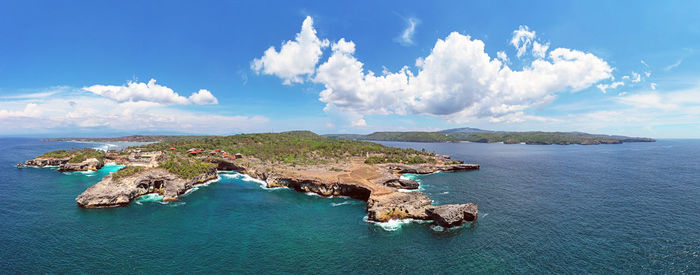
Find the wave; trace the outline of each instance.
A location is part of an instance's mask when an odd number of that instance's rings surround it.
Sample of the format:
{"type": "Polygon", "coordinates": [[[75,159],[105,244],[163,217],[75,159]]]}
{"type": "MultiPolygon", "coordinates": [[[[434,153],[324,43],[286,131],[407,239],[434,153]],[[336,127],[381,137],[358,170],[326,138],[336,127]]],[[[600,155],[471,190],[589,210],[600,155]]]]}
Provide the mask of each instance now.
{"type": "Polygon", "coordinates": [[[368,220],[368,216],[364,216],[363,221],[369,223],[370,223],[381,228],[386,231],[396,231],[400,229],[403,225],[413,223],[429,223],[432,221],[424,220],[418,220],[409,218],[407,219],[403,219],[395,220],[393,219],[386,222],[382,222],[370,221],[368,220]]]}
{"type": "Polygon", "coordinates": [[[217,175],[217,178],[207,181],[203,183],[193,185],[193,186],[184,193],[179,197],[184,197],[192,193],[193,192],[198,190],[203,187],[207,187],[212,183],[220,181],[222,179],[221,175],[217,175]]]}
{"type": "Polygon", "coordinates": [[[271,188],[267,186],[267,182],[263,180],[252,177],[246,174],[244,174],[236,172],[231,173],[229,172],[230,173],[225,173],[219,174],[225,178],[236,179],[248,182],[253,182],[259,184],[262,189],[267,190],[273,190],[285,188],[286,187],[275,187],[271,188]]]}
{"type": "Polygon", "coordinates": [[[334,207],[344,205],[354,204],[355,201],[349,200],[346,201],[338,203],[332,203],[330,204],[334,207]]]}
{"type": "Polygon", "coordinates": [[[152,194],[147,194],[137,197],[134,201],[135,203],[140,205],[144,203],[151,202],[162,202],[163,198],[164,198],[162,195],[154,193],[150,193],[152,194]]]}

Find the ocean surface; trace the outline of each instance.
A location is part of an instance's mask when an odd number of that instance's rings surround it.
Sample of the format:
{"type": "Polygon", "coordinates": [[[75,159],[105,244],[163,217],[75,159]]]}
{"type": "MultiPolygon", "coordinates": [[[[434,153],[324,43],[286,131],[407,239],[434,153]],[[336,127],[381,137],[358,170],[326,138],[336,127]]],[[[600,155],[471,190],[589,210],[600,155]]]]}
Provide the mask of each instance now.
{"type": "Polygon", "coordinates": [[[107,144],[40,141],[36,139],[1,138],[0,146],[0,273],[223,273],[381,273],[393,274],[416,273],[605,273],[636,274],[659,273],[700,273],[700,140],[660,140],[654,143],[588,146],[550,146],[459,143],[416,143],[382,142],[387,145],[427,150],[450,155],[455,159],[482,164],[479,171],[434,174],[418,177],[422,188],[437,204],[475,202],[479,205],[479,220],[469,227],[447,230],[424,223],[373,224],[365,222],[364,202],[343,198],[324,198],[282,189],[266,190],[256,181],[238,174],[220,174],[221,179],[191,192],[178,202],[162,203],[153,197],[142,197],[128,207],[88,210],[77,207],[74,198],[105,175],[121,167],[110,165],[95,173],[59,173],[53,168],[15,168],[15,164],[50,150],[78,147],[99,147],[107,144]]]}

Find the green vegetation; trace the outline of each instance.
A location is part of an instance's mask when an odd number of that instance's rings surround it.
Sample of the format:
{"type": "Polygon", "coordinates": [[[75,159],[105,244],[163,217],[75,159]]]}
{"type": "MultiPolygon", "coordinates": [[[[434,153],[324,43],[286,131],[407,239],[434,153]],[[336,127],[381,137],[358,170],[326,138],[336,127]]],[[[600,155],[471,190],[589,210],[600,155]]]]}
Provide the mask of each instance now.
{"type": "Polygon", "coordinates": [[[70,157],[69,163],[79,163],[83,161],[91,158],[95,158],[101,161],[104,161],[104,157],[105,155],[103,151],[87,148],[85,149],[59,150],[46,153],[40,156],[44,158],[66,158],[70,157]]]}
{"type": "Polygon", "coordinates": [[[419,156],[392,155],[387,155],[385,156],[373,156],[366,159],[365,162],[367,164],[391,163],[417,164],[429,162],[435,162],[435,160],[431,158],[429,161],[419,156]]]}
{"type": "Polygon", "coordinates": [[[501,142],[505,143],[548,144],[613,144],[625,142],[650,142],[655,140],[646,138],[634,138],[621,136],[598,135],[576,132],[489,132],[485,131],[461,132],[456,131],[452,132],[377,132],[367,135],[326,135],[327,137],[334,138],[357,140],[398,141],[423,142],[452,142],[465,141],[486,143],[501,142]]]}
{"type": "Polygon", "coordinates": [[[389,147],[370,142],[350,140],[325,138],[309,131],[295,131],[280,133],[243,134],[223,137],[205,137],[189,140],[176,140],[151,144],[140,147],[145,151],[158,151],[171,152],[186,156],[188,149],[193,148],[208,150],[220,149],[231,154],[240,153],[246,156],[251,156],[263,161],[273,163],[280,163],[290,165],[308,165],[329,163],[350,157],[363,157],[380,154],[387,156],[391,160],[404,163],[417,163],[431,157],[432,153],[422,152],[412,149],[404,149],[389,147]]]}
{"type": "Polygon", "coordinates": [[[128,166],[123,168],[112,174],[112,177],[113,181],[118,182],[122,179],[128,177],[146,169],[146,168],[139,166],[128,166]]]}
{"type": "Polygon", "coordinates": [[[185,179],[191,179],[199,175],[207,172],[211,170],[216,168],[216,164],[201,161],[201,160],[186,156],[173,153],[170,153],[168,159],[159,163],[159,167],[165,169],[171,173],[175,174],[185,179]]]}

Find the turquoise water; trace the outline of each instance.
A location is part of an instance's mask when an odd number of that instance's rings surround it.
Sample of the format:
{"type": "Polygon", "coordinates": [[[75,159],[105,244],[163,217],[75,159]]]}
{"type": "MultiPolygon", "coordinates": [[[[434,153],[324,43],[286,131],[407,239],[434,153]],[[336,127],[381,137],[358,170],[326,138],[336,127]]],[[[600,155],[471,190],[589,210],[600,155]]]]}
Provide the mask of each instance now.
{"type": "Polygon", "coordinates": [[[407,223],[390,232],[380,226],[364,222],[365,203],[343,198],[322,198],[284,189],[263,189],[258,182],[235,174],[221,174],[221,180],[199,187],[176,202],[163,203],[154,198],[143,198],[125,208],[89,210],[77,208],[73,198],[116,167],[108,166],[94,173],[61,173],[49,168],[15,169],[14,164],[49,150],[95,145],[0,138],[0,150],[13,153],[0,155],[0,272],[5,273],[127,273],[182,272],[303,273],[698,273],[700,269],[700,140],[664,140],[654,143],[590,146],[538,146],[464,143],[384,143],[392,146],[424,148],[482,165],[478,172],[440,173],[418,177],[425,192],[438,203],[474,202],[479,204],[480,216],[474,227],[440,232],[428,224],[407,223]]]}

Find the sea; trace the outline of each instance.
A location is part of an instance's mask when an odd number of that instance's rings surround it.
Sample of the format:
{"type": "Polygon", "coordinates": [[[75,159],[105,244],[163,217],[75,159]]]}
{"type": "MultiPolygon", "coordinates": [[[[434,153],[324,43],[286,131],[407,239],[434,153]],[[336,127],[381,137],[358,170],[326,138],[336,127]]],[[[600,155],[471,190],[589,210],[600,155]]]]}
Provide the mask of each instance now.
{"type": "Polygon", "coordinates": [[[700,274],[700,140],[659,140],[654,143],[628,143],[617,145],[580,146],[461,143],[426,143],[380,142],[389,146],[420,149],[450,155],[455,159],[482,165],[479,171],[409,175],[421,182],[421,190],[439,204],[474,202],[479,206],[479,217],[476,222],[456,229],[445,229],[426,222],[404,221],[379,224],[367,222],[364,202],[346,198],[326,198],[284,189],[266,189],[258,180],[235,173],[221,173],[218,180],[197,188],[176,202],[162,203],[157,196],[143,196],[126,207],[106,209],[80,209],[74,200],[81,192],[121,166],[107,166],[94,173],[62,173],[53,168],[16,168],[15,164],[52,150],[76,148],[117,148],[130,145],[48,141],[26,138],[0,138],[0,273],[61,273],[112,274],[137,273],[351,274],[501,274],[505,273],[700,274]]]}

